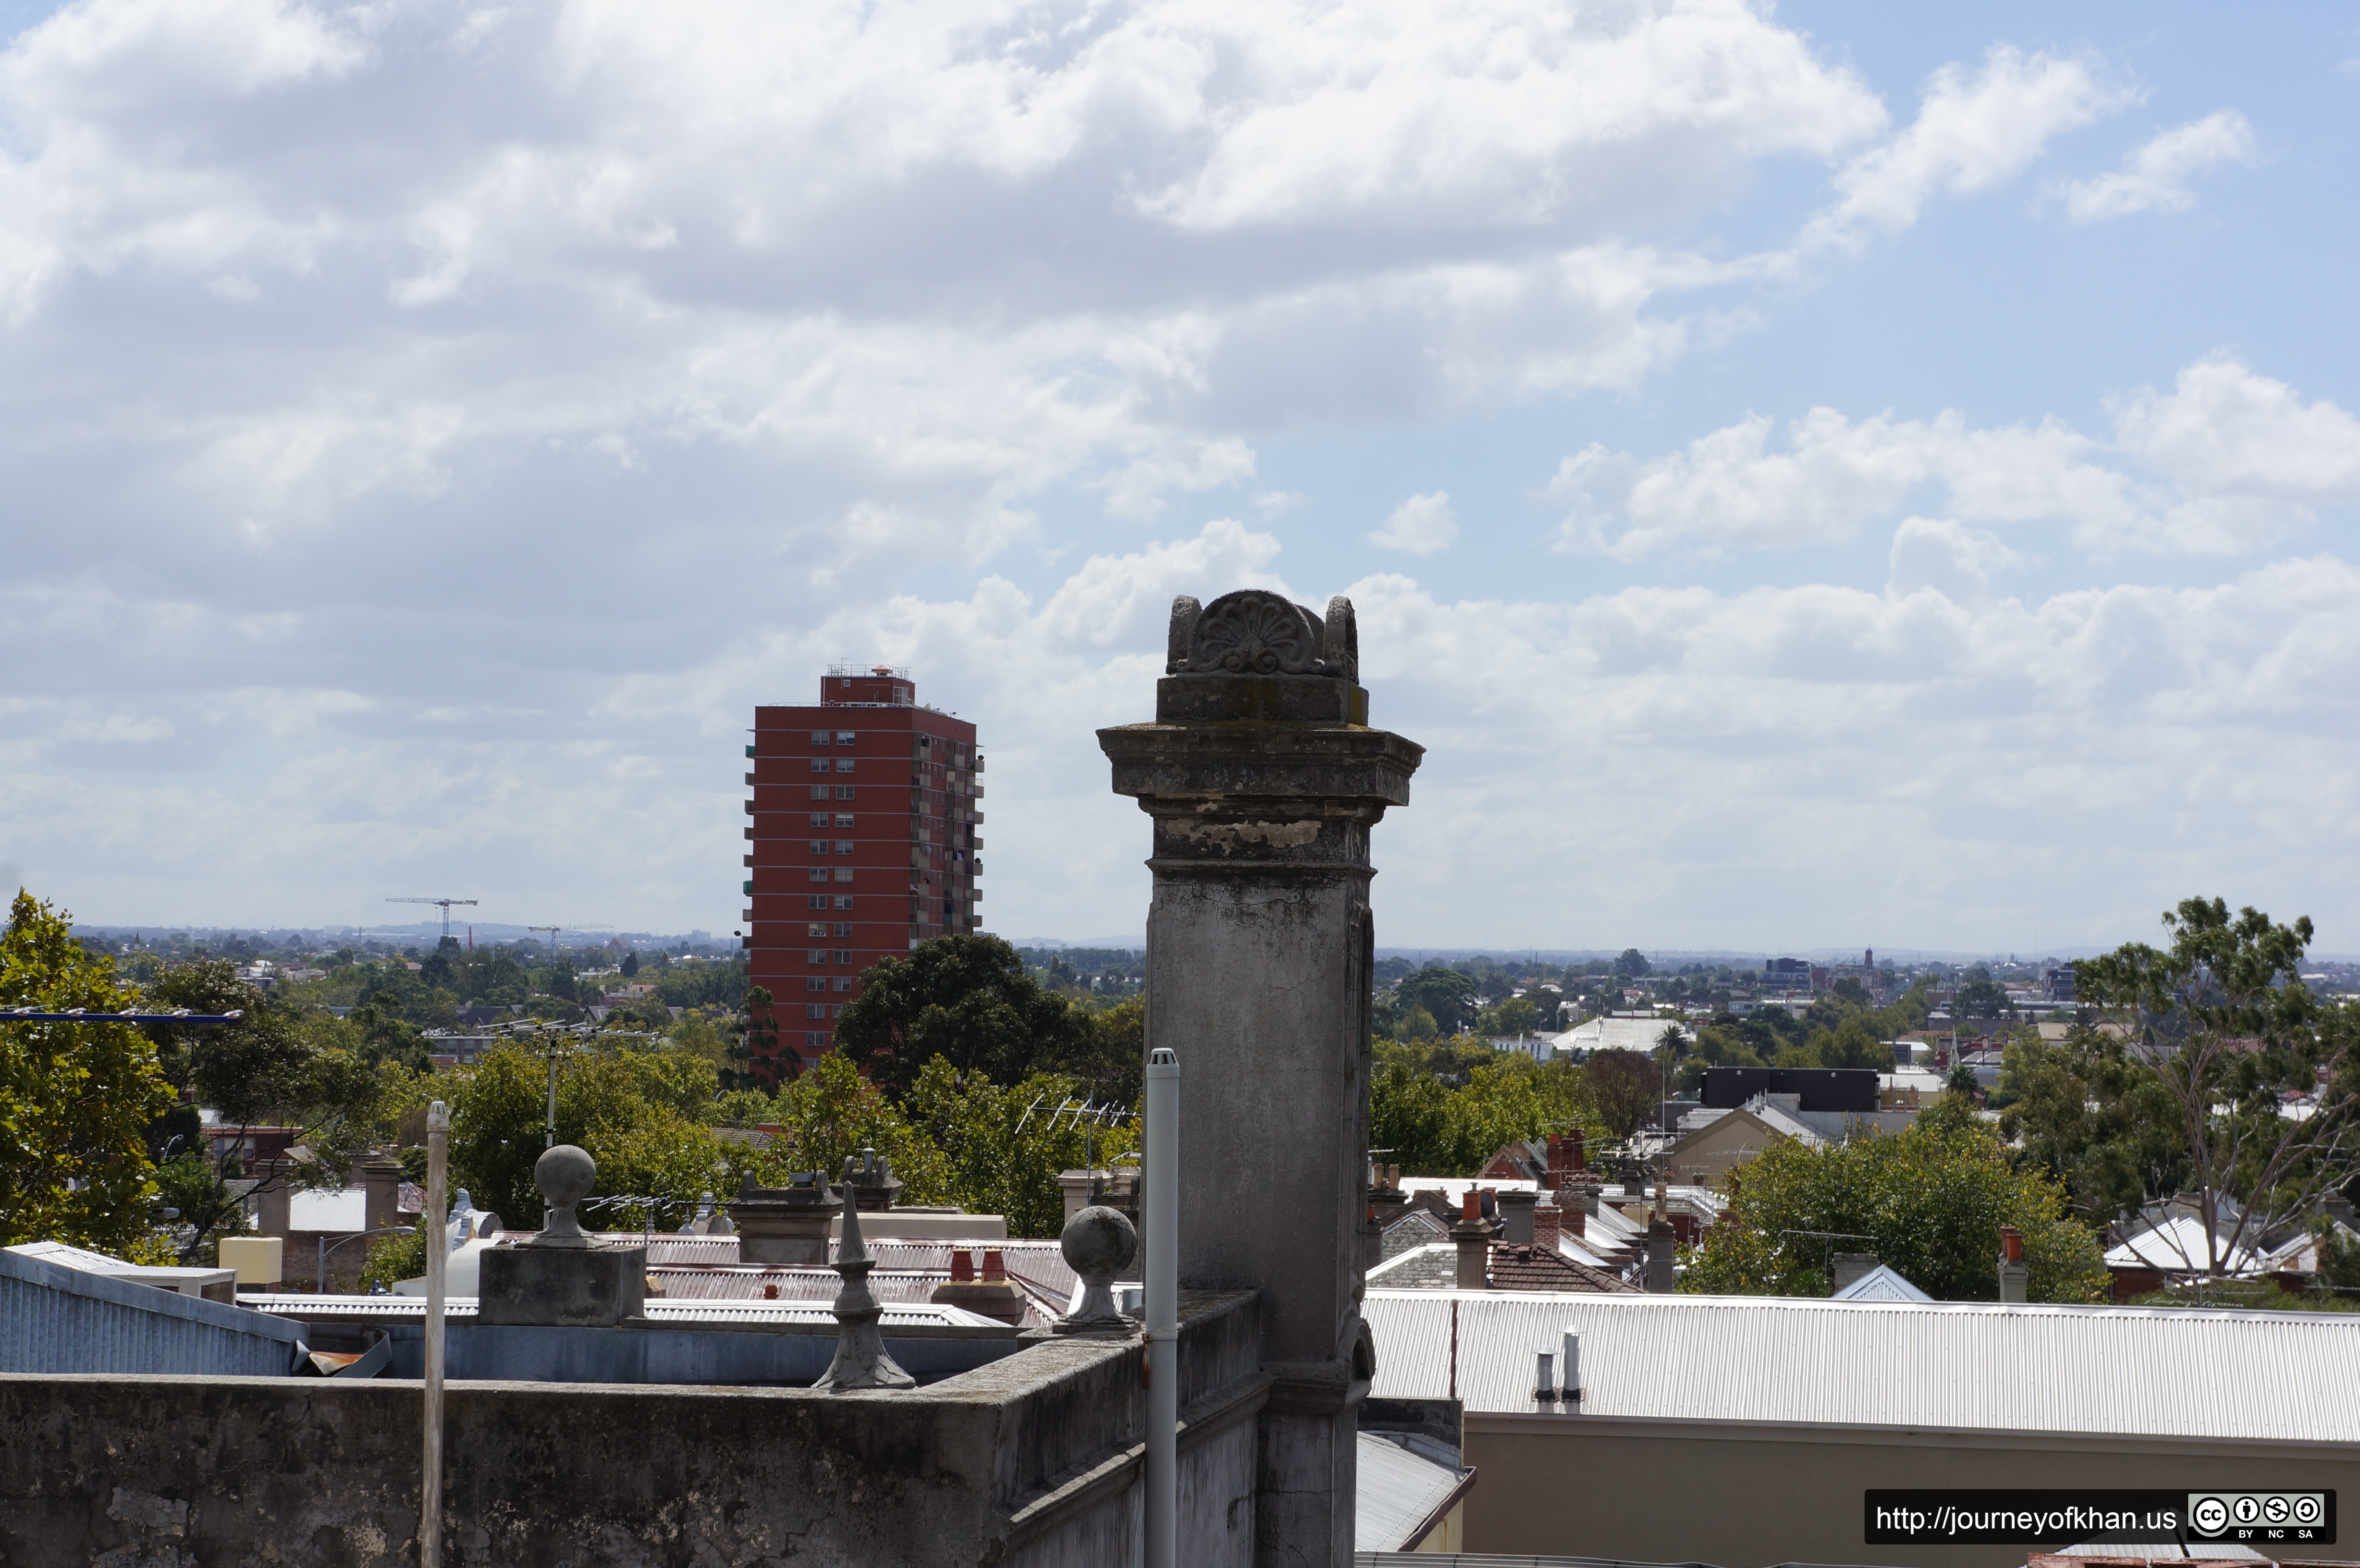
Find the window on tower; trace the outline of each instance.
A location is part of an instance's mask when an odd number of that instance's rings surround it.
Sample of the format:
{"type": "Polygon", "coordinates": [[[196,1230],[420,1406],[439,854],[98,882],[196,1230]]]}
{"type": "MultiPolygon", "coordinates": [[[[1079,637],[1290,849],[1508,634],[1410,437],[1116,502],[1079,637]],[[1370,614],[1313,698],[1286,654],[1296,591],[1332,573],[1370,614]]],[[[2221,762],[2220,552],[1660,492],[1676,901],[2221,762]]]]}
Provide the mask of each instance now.
{"type": "Polygon", "coordinates": [[[806,991],[825,991],[828,987],[827,976],[820,975],[806,976],[806,991]]]}
{"type": "Polygon", "coordinates": [[[848,938],[853,934],[851,922],[836,922],[834,926],[834,935],[839,938],[848,938]]]}
{"type": "MultiPolygon", "coordinates": [[[[847,785],[836,785],[835,789],[835,799],[838,800],[852,800],[854,797],[854,786],[847,785]]],[[[825,787],[814,787],[814,799],[825,798],[823,792],[825,787]]]]}
{"type": "Polygon", "coordinates": [[[813,827],[825,827],[829,825],[829,813],[824,812],[810,813],[809,825],[813,827]]]}
{"type": "Polygon", "coordinates": [[[808,908],[814,909],[825,909],[828,908],[828,896],[824,894],[808,896],[808,908]]]}
{"type": "Polygon", "coordinates": [[[851,950],[835,950],[834,954],[835,962],[839,964],[849,965],[853,960],[853,955],[851,950]]]}
{"type": "Polygon", "coordinates": [[[835,819],[835,826],[840,829],[849,830],[855,826],[855,817],[849,813],[838,813],[835,819]]]}
{"type": "Polygon", "coordinates": [[[823,746],[830,744],[830,732],[824,730],[811,732],[811,740],[813,745],[823,746]]]}
{"type": "Polygon", "coordinates": [[[829,841],[824,840],[814,840],[809,842],[809,853],[814,855],[826,855],[829,852],[829,841]]]}
{"type": "MultiPolygon", "coordinates": [[[[838,757],[835,763],[835,771],[842,774],[855,771],[855,759],[847,757],[838,757]]],[[[825,759],[815,759],[821,763],[825,759]]]]}
{"type": "Polygon", "coordinates": [[[825,1019],[827,1016],[827,1005],[824,1003],[807,1004],[807,1018],[814,1019],[825,1019]]]}
{"type": "Polygon", "coordinates": [[[828,950],[823,949],[812,949],[807,951],[807,962],[815,964],[825,964],[828,961],[828,950]]]}
{"type": "Polygon", "coordinates": [[[855,844],[853,840],[835,841],[835,853],[840,855],[849,855],[855,853],[855,844]]]}
{"type": "Polygon", "coordinates": [[[814,867],[809,869],[808,879],[812,881],[824,882],[828,880],[827,867],[814,867]]]}
{"type": "Polygon", "coordinates": [[[847,746],[854,745],[857,737],[855,732],[846,731],[837,731],[836,735],[836,745],[847,746]]]}
{"type": "Polygon", "coordinates": [[[835,871],[835,881],[841,883],[847,883],[853,881],[853,868],[847,867],[837,867],[835,871]]]}
{"type": "Polygon", "coordinates": [[[835,909],[840,911],[850,911],[853,908],[853,898],[851,895],[836,895],[835,898],[835,909]]]}
{"type": "Polygon", "coordinates": [[[845,992],[850,989],[853,984],[852,977],[840,975],[834,977],[833,989],[839,992],[845,992]]]}
{"type": "Polygon", "coordinates": [[[818,938],[828,935],[828,923],[823,922],[807,922],[807,937],[818,938]]]}
{"type": "Polygon", "coordinates": [[[828,759],[824,757],[813,757],[810,761],[810,768],[813,772],[828,772],[828,759]]]}

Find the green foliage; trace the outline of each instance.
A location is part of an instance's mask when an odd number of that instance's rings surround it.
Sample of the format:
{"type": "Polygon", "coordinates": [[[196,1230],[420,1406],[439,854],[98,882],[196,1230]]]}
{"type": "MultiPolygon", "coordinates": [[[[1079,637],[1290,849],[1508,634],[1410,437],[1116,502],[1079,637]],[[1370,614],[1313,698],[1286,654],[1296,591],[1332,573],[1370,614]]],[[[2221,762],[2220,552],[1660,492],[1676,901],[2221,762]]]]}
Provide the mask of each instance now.
{"type": "MultiPolygon", "coordinates": [[[[172,1105],[171,1089],[158,1067],[153,1043],[133,1026],[108,1024],[0,1024],[0,1245],[49,1239],[105,1251],[137,1244],[152,1230],[155,1167],[145,1134],[172,1105]]],[[[115,1011],[131,1000],[115,977],[110,959],[93,955],[71,939],[69,918],[19,889],[0,941],[0,1005],[115,1011]]]]}
{"type": "Polygon", "coordinates": [[[1064,1220],[1063,1192],[1056,1179],[1063,1171],[1110,1166],[1139,1150],[1139,1128],[1135,1118],[1091,1127],[1053,1114],[1060,1105],[1084,1099],[1090,1086],[1068,1075],[1043,1073],[1003,1087],[977,1073],[960,1074],[943,1055],[926,1062],[903,1105],[916,1131],[941,1155],[944,1181],[952,1199],[972,1212],[1004,1214],[1011,1236],[1045,1237],[1059,1235],[1064,1220]]]}
{"type": "Polygon", "coordinates": [[[1869,1251],[1938,1300],[1995,1301],[2001,1225],[2013,1225],[2024,1235],[2030,1301],[2071,1302],[2097,1300],[2107,1280],[2096,1236],[2067,1215],[2064,1192],[2045,1171],[2014,1167],[2000,1139],[1963,1103],[1947,1096],[1904,1132],[1813,1148],[1797,1141],[1776,1143],[1728,1176],[1730,1203],[1683,1278],[1682,1290],[1709,1293],[1825,1296],[1832,1290],[1830,1263],[1832,1251],[1869,1251]]]}
{"type": "Polygon", "coordinates": [[[1652,966],[1643,953],[1635,948],[1628,948],[1613,963],[1612,974],[1628,979],[1639,979],[1650,973],[1652,966]]]}
{"type": "Polygon", "coordinates": [[[2015,1008],[2004,988],[1984,974],[1981,978],[1971,979],[1960,986],[1953,1000],[1951,1011],[1954,1018],[1991,1018],[2014,1016],[2015,1008]]]}
{"type": "MultiPolygon", "coordinates": [[[[732,1189],[751,1154],[715,1138],[705,1119],[718,1095],[717,1073],[711,1062],[683,1053],[617,1051],[559,1058],[556,1141],[582,1146],[600,1165],[595,1197],[627,1195],[664,1199],[646,1223],[673,1228],[692,1214],[702,1193],[732,1189]]],[[[448,1079],[452,1119],[451,1159],[453,1187],[466,1186],[475,1203],[525,1229],[537,1225],[541,1206],[531,1171],[546,1145],[547,1062],[504,1043],[488,1049],[469,1070],[448,1079]]],[[[613,1215],[614,1228],[626,1228],[619,1211],[613,1215]]]]}
{"type": "Polygon", "coordinates": [[[1502,1145],[1517,1138],[1537,1139],[1570,1127],[1595,1127],[1599,1119],[1585,1073],[1567,1064],[1537,1062],[1519,1053],[1485,1052],[1488,1062],[1469,1071],[1464,1085],[1456,1087],[1421,1067],[1414,1052],[1393,1050],[1382,1052],[1371,1092],[1371,1142],[1407,1173],[1440,1176],[1471,1176],[1502,1145]]]}
{"type": "Polygon", "coordinates": [[[427,1239],[422,1227],[406,1236],[396,1235],[381,1236],[367,1243],[367,1256],[358,1278],[359,1290],[366,1294],[380,1285],[388,1289],[399,1281],[421,1277],[425,1273],[427,1239]]]}
{"type": "Polygon", "coordinates": [[[1451,1034],[1460,1033],[1475,1021],[1478,1010],[1478,988],[1473,978],[1455,969],[1434,964],[1405,976],[1395,987],[1396,1003],[1404,1008],[1422,1008],[1429,1014],[1439,1031],[1451,1034]]]}
{"type": "Polygon", "coordinates": [[[942,1054],[959,1073],[980,1072],[1000,1083],[1014,1083],[1034,1072],[1091,1062],[1097,1040],[1087,1014],[1035,982],[1012,947],[995,936],[953,935],[923,942],[904,958],[886,958],[862,974],[863,993],[845,1008],[836,1029],[836,1050],[869,1077],[897,1094],[908,1091],[926,1060],[942,1054]]]}
{"type": "Polygon", "coordinates": [[[1652,1120],[1664,1095],[1665,1074],[1659,1063],[1648,1055],[1626,1050],[1610,1049],[1592,1051],[1584,1068],[1591,1099],[1603,1127],[1617,1141],[1629,1138],[1637,1128],[1652,1120]]]}
{"type": "Polygon", "coordinates": [[[2057,1045],[2021,1036],[2006,1044],[1994,1103],[2001,1104],[2000,1132],[2018,1151],[2017,1159],[2045,1171],[2065,1186],[2075,1210],[2092,1225],[2132,1217],[2149,1195],[2179,1192],[2188,1171],[2177,1101],[2167,1083],[2132,1057],[2120,1038],[2078,1028],[2057,1045]]]}
{"type": "Polygon", "coordinates": [[[1523,1037],[1535,1033],[1538,1021],[1538,1008],[1528,996],[1513,996],[1483,1009],[1479,1018],[1477,1032],[1496,1038],[1523,1037]]]}
{"type": "Polygon", "coordinates": [[[1398,1020],[1397,1030],[1399,1039],[1423,1043],[1436,1040],[1439,1031],[1436,1018],[1423,1007],[1413,1007],[1398,1020]]]}
{"type": "MultiPolygon", "coordinates": [[[[2118,1032],[2140,1092],[2136,1097],[2149,1120],[2168,1103],[2180,1185],[2196,1192],[2202,1213],[2218,1212],[2223,1195],[2237,1199],[2241,1212],[2214,1234],[2221,1256],[2298,1217],[2330,1183],[2344,1179],[2360,1119],[2360,1046],[2344,1008],[2322,1012],[2299,976],[2313,928],[2307,917],[2282,926],[2249,906],[2232,915],[2223,899],[2188,898],[2162,917],[2173,941],[2166,951],[2136,942],[2076,965],[2079,995],[2118,1032]],[[2300,1121],[2280,1115],[2281,1093],[2310,1091],[2323,1083],[2315,1110],[2300,1121]]],[[[2149,1181],[2149,1197],[2167,1193],[2149,1181]]]]}

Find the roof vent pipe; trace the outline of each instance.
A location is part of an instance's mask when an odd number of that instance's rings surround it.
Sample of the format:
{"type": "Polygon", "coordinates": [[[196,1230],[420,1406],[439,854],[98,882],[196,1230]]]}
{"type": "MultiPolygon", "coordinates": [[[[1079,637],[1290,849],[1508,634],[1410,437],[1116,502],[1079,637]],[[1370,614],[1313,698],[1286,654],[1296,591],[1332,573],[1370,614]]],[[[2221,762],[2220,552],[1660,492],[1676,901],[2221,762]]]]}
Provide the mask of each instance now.
{"type": "Polygon", "coordinates": [[[1543,1349],[1536,1351],[1536,1378],[1534,1398],[1538,1402],[1554,1403],[1558,1396],[1555,1377],[1556,1352],[1543,1349]]]}
{"type": "Polygon", "coordinates": [[[1563,1330],[1561,1359],[1563,1399],[1568,1407],[1577,1409],[1583,1397],[1580,1377],[1579,1354],[1580,1335],[1577,1330],[1569,1327],[1563,1330]]]}

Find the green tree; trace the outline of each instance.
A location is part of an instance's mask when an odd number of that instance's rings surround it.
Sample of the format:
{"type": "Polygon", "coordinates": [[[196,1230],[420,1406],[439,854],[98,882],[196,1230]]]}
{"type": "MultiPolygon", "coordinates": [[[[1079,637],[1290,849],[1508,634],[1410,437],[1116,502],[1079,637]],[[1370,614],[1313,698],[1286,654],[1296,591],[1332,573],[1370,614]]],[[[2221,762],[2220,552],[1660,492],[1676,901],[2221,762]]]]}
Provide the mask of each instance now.
{"type": "MultiPolygon", "coordinates": [[[[154,1225],[155,1168],[145,1133],[171,1108],[172,1094],[157,1063],[153,1044],[134,1027],[114,1024],[0,1023],[0,1245],[49,1239],[112,1252],[131,1247],[148,1239],[154,1225]]],[[[0,941],[0,1006],[119,1012],[131,999],[116,979],[111,960],[93,955],[71,939],[70,918],[19,889],[0,941]]]]}
{"type": "Polygon", "coordinates": [[[1479,1018],[1478,1032],[1496,1038],[1521,1038],[1535,1033],[1540,1018],[1538,1008],[1529,997],[1520,996],[1508,998],[1483,1009],[1479,1018]]]}
{"type": "Polygon", "coordinates": [[[862,994],[845,1007],[835,1032],[836,1050],[869,1077],[896,1094],[906,1093],[927,1060],[943,1054],[960,1073],[980,1072],[996,1082],[1015,1083],[1042,1067],[1087,1058],[1094,1040],[1089,1017],[1065,998],[1040,987],[1011,944],[994,936],[953,935],[923,942],[904,958],[886,958],[861,974],[862,994]]]}
{"type": "Polygon", "coordinates": [[[1057,1115],[1058,1107],[1085,1101],[1092,1093],[1087,1082],[1062,1073],[1038,1073],[1013,1084],[998,1085],[983,1073],[960,1073],[944,1055],[926,1062],[902,1106],[915,1133],[938,1152],[949,1197],[971,1212],[1003,1214],[1013,1236],[1054,1236],[1063,1229],[1064,1197],[1057,1177],[1065,1170],[1110,1167],[1136,1154],[1140,1146],[1137,1118],[1117,1112],[1087,1123],[1072,1115],[1057,1115]]]}
{"type": "Polygon", "coordinates": [[[2025,1237],[2029,1301],[2070,1303],[2098,1300],[2107,1279],[2096,1236],[2067,1215],[2064,1192],[2044,1171],[2014,1167],[1999,1137],[1979,1120],[1972,1107],[1947,1096],[1899,1135],[1865,1137],[1812,1148],[1798,1140],[1776,1143],[1728,1175],[1729,1203],[1690,1261],[1680,1289],[1702,1293],[1826,1296],[1832,1290],[1831,1253],[1867,1250],[1939,1301],[1995,1301],[2002,1225],[2014,1225],[2025,1237]]]}
{"type": "Polygon", "coordinates": [[[1484,1062],[1467,1072],[1465,1083],[1455,1087],[1424,1068],[1408,1051],[1382,1051],[1371,1085],[1371,1136],[1372,1147],[1388,1150],[1385,1160],[1418,1175],[1459,1176],[1474,1174],[1502,1146],[1514,1139],[1537,1139],[1568,1127],[1595,1128],[1601,1124],[1586,1074],[1566,1063],[1540,1063],[1520,1053],[1483,1052],[1484,1062]]]}
{"type": "Polygon", "coordinates": [[[389,1093],[410,1074],[397,1062],[373,1062],[357,1048],[363,1032],[347,1021],[274,1003],[257,988],[238,980],[227,959],[197,959],[165,969],[147,990],[147,1006],[207,1014],[242,1013],[235,1023],[146,1025],[168,1083],[218,1114],[220,1126],[238,1136],[208,1148],[193,1138],[157,1151],[166,1162],[160,1177],[169,1203],[180,1211],[184,1260],[207,1256],[218,1236],[242,1229],[245,1204],[256,1194],[278,1189],[344,1184],[352,1157],[387,1132],[380,1117],[389,1093]],[[246,1168],[235,1149],[257,1127],[289,1128],[290,1159],[269,1167],[246,1168]]]}
{"type": "Polygon", "coordinates": [[[1612,974],[1627,980],[1642,978],[1650,973],[1653,966],[1642,952],[1635,948],[1628,948],[1613,963],[1612,974]]]}
{"type": "Polygon", "coordinates": [[[1987,969],[1978,966],[1970,971],[1954,996],[1951,1010],[1953,1018],[1994,1018],[2013,1016],[2015,1009],[2004,988],[1993,980],[1987,969]]]}
{"type": "Polygon", "coordinates": [[[1478,1009],[1478,988],[1473,979],[1457,970],[1438,964],[1425,967],[1401,979],[1394,991],[1399,1005],[1405,1008],[1422,1008],[1430,1015],[1439,1031],[1450,1034],[1459,1033],[1474,1021],[1478,1009]]]}
{"type": "Polygon", "coordinates": [[[1628,1050],[1606,1049],[1592,1051],[1585,1066],[1590,1094],[1603,1126],[1615,1141],[1629,1138],[1642,1126],[1653,1121],[1663,1095],[1664,1076],[1662,1068],[1646,1055],[1628,1050]]]}
{"type": "Polygon", "coordinates": [[[2143,1083],[2161,1086],[2169,1100],[2183,1184],[2196,1195],[2208,1256],[2186,1260],[2192,1270],[2220,1274],[2234,1251],[2298,1223],[2328,1187],[2345,1179],[2360,1123],[2360,1068],[2351,1020],[2341,1007],[2324,1018],[2299,973],[2314,931],[2307,916],[2283,926],[2248,906],[2232,915],[2223,899],[2186,898],[2161,918],[2172,939],[2168,950],[2130,942],[2112,953],[2077,964],[2078,996],[2112,1026],[2143,1083]],[[2300,1119],[2283,1115],[2282,1094],[2307,1093],[2324,1083],[2314,1108],[2300,1119]]]}

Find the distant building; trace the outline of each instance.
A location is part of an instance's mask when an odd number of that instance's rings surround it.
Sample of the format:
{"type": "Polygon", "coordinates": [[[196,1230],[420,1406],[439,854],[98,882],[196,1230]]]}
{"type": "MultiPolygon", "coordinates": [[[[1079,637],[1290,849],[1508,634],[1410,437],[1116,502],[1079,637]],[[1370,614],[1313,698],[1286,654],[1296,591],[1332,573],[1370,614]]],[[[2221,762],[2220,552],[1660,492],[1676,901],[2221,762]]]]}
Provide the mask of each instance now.
{"type": "Polygon", "coordinates": [[[838,666],[826,672],[816,705],[758,707],[750,758],[745,921],[750,983],[770,992],[779,1048],[812,1061],[831,1048],[836,1020],[858,993],[858,975],[884,957],[902,957],[923,939],[976,930],[982,761],[973,724],[916,703],[914,684],[905,670],[838,666]]]}

